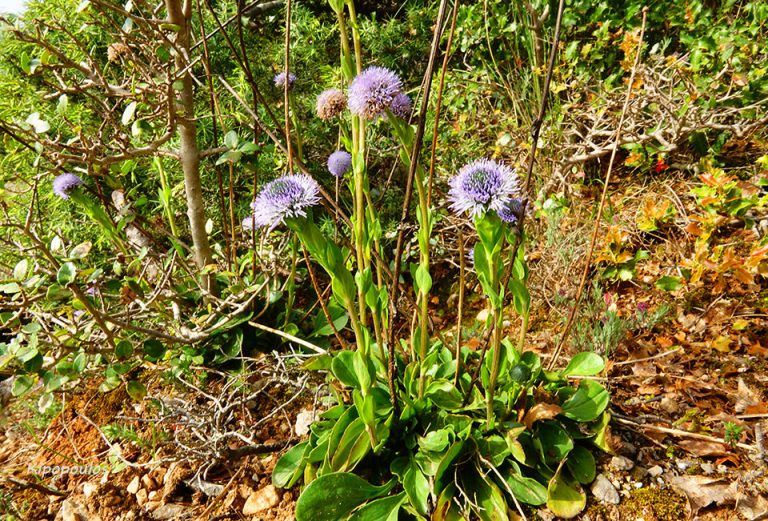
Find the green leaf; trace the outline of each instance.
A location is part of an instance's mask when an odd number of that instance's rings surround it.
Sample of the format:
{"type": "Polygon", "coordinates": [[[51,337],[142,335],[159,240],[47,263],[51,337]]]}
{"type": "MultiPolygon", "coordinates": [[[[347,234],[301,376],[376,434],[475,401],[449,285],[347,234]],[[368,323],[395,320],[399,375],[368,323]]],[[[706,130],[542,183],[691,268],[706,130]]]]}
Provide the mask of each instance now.
{"type": "Polygon", "coordinates": [[[670,276],[662,276],[656,281],[655,286],[657,288],[666,291],[671,292],[680,290],[682,287],[682,283],[680,277],[670,276]]]}
{"type": "Polygon", "coordinates": [[[418,290],[423,294],[428,294],[432,286],[432,279],[429,272],[429,269],[422,264],[419,264],[415,271],[415,277],[418,290]]]}
{"type": "Polygon", "coordinates": [[[57,281],[61,286],[65,286],[73,282],[75,279],[77,271],[76,266],[71,262],[65,262],[59,269],[57,273],[57,281]]]}
{"type": "Polygon", "coordinates": [[[590,483],[595,479],[596,471],[596,466],[595,459],[591,452],[583,446],[577,445],[567,457],[566,464],[571,474],[579,483],[584,484],[590,483]]]}
{"type": "Polygon", "coordinates": [[[133,400],[137,401],[141,401],[147,394],[147,390],[144,384],[139,381],[135,380],[131,380],[127,383],[126,390],[128,394],[133,400]]]}
{"type": "Polygon", "coordinates": [[[439,495],[436,506],[432,515],[432,521],[467,521],[463,516],[453,499],[456,494],[456,487],[450,483],[439,495]]]}
{"type": "Polygon", "coordinates": [[[453,479],[452,466],[455,460],[463,453],[464,445],[464,441],[455,441],[444,454],[439,464],[434,476],[434,488],[436,494],[440,494],[443,489],[450,486],[453,479]]]}
{"type": "Polygon", "coordinates": [[[362,419],[358,417],[351,422],[344,432],[335,451],[332,455],[330,459],[331,468],[335,471],[348,471],[353,469],[371,449],[371,445],[365,424],[362,419]]]}
{"type": "Polygon", "coordinates": [[[541,421],[536,426],[536,435],[534,438],[534,444],[538,449],[544,461],[548,464],[552,464],[557,465],[564,459],[573,448],[574,444],[572,439],[565,430],[556,423],[552,421],[541,421]]]}
{"type": "Polygon", "coordinates": [[[604,369],[605,365],[604,359],[599,355],[593,352],[582,352],[574,356],[566,368],[561,374],[564,376],[592,376],[598,374],[604,369]]]}
{"type": "Polygon", "coordinates": [[[232,130],[225,135],[224,139],[224,143],[228,148],[233,149],[237,148],[239,141],[239,137],[236,131],[232,130]]]}
{"type": "Polygon", "coordinates": [[[472,502],[480,508],[472,508],[479,519],[483,521],[509,521],[507,514],[508,506],[501,491],[493,481],[486,478],[476,470],[468,472],[468,475],[464,477],[464,488],[467,495],[474,500],[472,502]]]}
{"type": "Polygon", "coordinates": [[[355,352],[351,351],[342,351],[336,356],[335,356],[331,364],[331,370],[334,376],[344,385],[355,388],[359,388],[360,384],[355,374],[354,363],[355,352]]]}
{"type": "Polygon", "coordinates": [[[398,513],[402,504],[406,501],[406,492],[400,492],[399,494],[375,500],[368,503],[359,509],[350,517],[348,521],[398,521],[398,513]]]}
{"type": "Polygon", "coordinates": [[[543,505],[547,500],[548,495],[545,487],[533,478],[525,477],[517,471],[509,472],[505,477],[505,482],[518,500],[524,503],[535,506],[543,505]]]}
{"type": "Polygon", "coordinates": [[[582,380],[576,393],[562,404],[562,414],[571,419],[581,422],[587,422],[596,419],[605,409],[609,403],[610,397],[606,389],[600,384],[591,380],[582,380]]]}
{"type": "Polygon", "coordinates": [[[147,339],[143,344],[143,350],[145,354],[145,358],[151,361],[156,361],[160,359],[165,355],[166,349],[164,345],[157,340],[153,339],[147,339]]]}
{"type": "Polygon", "coordinates": [[[133,353],[133,345],[128,340],[122,340],[118,342],[115,348],[115,355],[119,358],[126,358],[130,357],[133,353]]]}
{"type": "Polygon", "coordinates": [[[25,278],[28,271],[28,259],[21,259],[15,266],[13,272],[13,278],[17,280],[21,280],[25,278]]]}
{"type": "Polygon", "coordinates": [[[429,506],[428,501],[429,493],[430,489],[428,480],[421,471],[416,463],[412,461],[409,466],[404,475],[402,484],[412,506],[422,515],[427,515],[429,506]]]}
{"type": "Polygon", "coordinates": [[[216,163],[217,166],[226,163],[235,163],[239,162],[242,157],[242,152],[237,150],[229,150],[220,156],[216,163]]]}
{"type": "Polygon", "coordinates": [[[13,384],[11,391],[14,397],[18,397],[28,392],[33,386],[35,382],[31,376],[27,375],[19,375],[14,379],[13,384]]]}
{"type": "Polygon", "coordinates": [[[463,398],[459,390],[450,382],[446,380],[438,380],[429,384],[425,392],[425,397],[429,398],[434,404],[443,409],[452,410],[462,408],[463,398]]]}
{"type": "Polygon", "coordinates": [[[363,479],[351,473],[337,472],[320,476],[308,485],[297,501],[295,513],[296,521],[331,521],[344,520],[356,508],[371,499],[385,495],[393,488],[396,482],[393,480],[381,486],[374,486],[363,479]]]}
{"type": "Polygon", "coordinates": [[[449,434],[447,429],[441,429],[440,430],[428,432],[425,436],[419,438],[418,443],[419,447],[424,450],[438,452],[443,451],[448,446],[449,440],[449,434]]]}
{"type": "Polygon", "coordinates": [[[86,356],[84,352],[80,352],[74,359],[72,364],[72,368],[77,374],[81,373],[85,370],[86,364],[86,356]]]}
{"type": "MultiPolygon", "coordinates": [[[[54,374],[55,373],[48,372],[47,375],[50,375],[45,383],[45,387],[44,388],[45,392],[49,393],[58,389],[63,385],[69,381],[69,380],[66,376],[54,374]]],[[[44,378],[45,381],[45,375],[44,378]]]]}
{"type": "Polygon", "coordinates": [[[580,490],[569,484],[557,473],[549,482],[548,493],[547,507],[557,516],[568,519],[576,516],[583,510],[586,504],[586,496],[580,490]]]}
{"type": "Polygon", "coordinates": [[[310,441],[305,441],[296,445],[286,452],[276,463],[272,473],[272,481],[275,486],[281,488],[291,488],[298,480],[302,476],[306,463],[305,456],[306,450],[310,441]]]}

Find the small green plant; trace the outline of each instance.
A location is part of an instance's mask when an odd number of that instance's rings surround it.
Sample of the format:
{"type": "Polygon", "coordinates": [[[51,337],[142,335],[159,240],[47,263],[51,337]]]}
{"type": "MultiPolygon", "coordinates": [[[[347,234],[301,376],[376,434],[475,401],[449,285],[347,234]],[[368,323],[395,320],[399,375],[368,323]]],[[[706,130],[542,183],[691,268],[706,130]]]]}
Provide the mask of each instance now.
{"type": "Polygon", "coordinates": [[[637,263],[648,258],[650,253],[647,250],[639,249],[633,252],[629,243],[629,234],[618,226],[614,225],[607,230],[603,247],[595,259],[595,263],[603,265],[602,275],[605,279],[627,281],[634,278],[637,263]]]}
{"type": "Polygon", "coordinates": [[[724,437],[725,442],[729,444],[733,447],[740,441],[742,434],[744,430],[744,427],[739,425],[734,422],[726,421],[724,425],[725,432],[724,437]]]}

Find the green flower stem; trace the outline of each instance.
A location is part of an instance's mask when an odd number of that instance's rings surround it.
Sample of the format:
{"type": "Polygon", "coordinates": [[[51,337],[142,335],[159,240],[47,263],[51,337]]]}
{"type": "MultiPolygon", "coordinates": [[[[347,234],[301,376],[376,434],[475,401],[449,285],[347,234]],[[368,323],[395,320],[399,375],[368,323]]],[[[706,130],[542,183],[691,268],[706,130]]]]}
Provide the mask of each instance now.
{"type": "Polygon", "coordinates": [[[295,238],[291,237],[290,241],[291,255],[291,266],[289,275],[286,284],[286,290],[288,294],[286,305],[284,323],[284,329],[290,322],[293,306],[295,302],[295,283],[298,255],[298,245],[295,238]]]}
{"type": "MultiPolygon", "coordinates": [[[[429,274],[430,261],[429,240],[431,233],[431,217],[427,199],[424,170],[417,164],[415,181],[419,200],[419,224],[420,268],[423,273],[429,274]]],[[[431,280],[429,285],[419,283],[418,294],[419,322],[419,357],[422,362],[426,359],[428,342],[428,312],[429,292],[431,285],[431,280]]],[[[422,398],[424,394],[426,372],[423,367],[419,374],[418,391],[418,397],[422,398]]]]}
{"type": "Polygon", "coordinates": [[[493,404],[500,365],[501,353],[501,342],[503,334],[503,323],[502,319],[503,315],[503,309],[499,307],[494,307],[492,317],[494,328],[491,347],[492,351],[492,361],[489,379],[489,385],[486,393],[487,407],[487,429],[491,430],[494,426],[493,404]]]}
{"type": "MultiPolygon", "coordinates": [[[[367,266],[365,249],[366,235],[366,226],[364,196],[364,176],[363,165],[359,165],[360,168],[354,168],[354,191],[353,193],[355,202],[354,221],[354,225],[355,247],[357,259],[357,268],[361,273],[367,266]]],[[[365,298],[365,288],[360,284],[358,291],[359,319],[363,327],[367,325],[367,314],[365,298]]]]}
{"type": "MultiPolygon", "coordinates": [[[[504,296],[505,291],[501,284],[504,271],[504,264],[502,254],[505,242],[505,225],[496,214],[489,213],[475,219],[475,227],[478,233],[479,241],[475,248],[475,267],[482,287],[491,305],[493,334],[491,338],[489,347],[492,352],[491,368],[489,378],[489,384],[486,390],[487,412],[487,429],[492,429],[494,424],[493,404],[501,357],[502,323],[504,296]]],[[[481,357],[480,366],[485,361],[481,357]]]]}
{"type": "Polygon", "coordinates": [[[162,160],[158,157],[154,157],[154,164],[159,174],[162,194],[160,200],[162,206],[170,227],[173,237],[179,237],[178,231],[170,204],[170,202],[172,195],[169,185],[166,173],[162,164],[162,160]]]}
{"type": "Polygon", "coordinates": [[[362,70],[362,56],[361,43],[355,8],[353,0],[347,0],[346,3],[349,11],[350,23],[352,30],[352,38],[354,47],[356,68],[359,75],[362,70]]]}
{"type": "Polygon", "coordinates": [[[343,9],[341,9],[336,11],[340,32],[342,67],[343,72],[347,81],[351,81],[354,76],[354,68],[352,60],[352,54],[349,42],[348,33],[343,9]]]}

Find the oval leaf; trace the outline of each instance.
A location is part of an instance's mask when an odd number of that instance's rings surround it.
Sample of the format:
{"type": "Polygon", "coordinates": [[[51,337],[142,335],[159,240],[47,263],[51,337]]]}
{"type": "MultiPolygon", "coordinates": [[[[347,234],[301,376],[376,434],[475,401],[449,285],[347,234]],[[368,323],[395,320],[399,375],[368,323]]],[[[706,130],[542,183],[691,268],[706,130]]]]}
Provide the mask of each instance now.
{"type": "Polygon", "coordinates": [[[326,474],[319,477],[309,484],[297,501],[295,513],[296,521],[343,520],[356,508],[369,500],[386,494],[395,484],[394,480],[381,486],[375,486],[354,474],[341,472],[326,474]]]}
{"type": "Polygon", "coordinates": [[[65,286],[71,283],[75,280],[77,270],[73,262],[68,262],[61,265],[57,273],[57,281],[60,285],[65,286]]]}
{"type": "Polygon", "coordinates": [[[603,358],[594,352],[582,352],[574,356],[566,368],[566,369],[562,371],[562,375],[567,376],[592,376],[601,372],[605,366],[605,362],[603,358]]]}
{"type": "Polygon", "coordinates": [[[567,519],[572,518],[579,514],[584,508],[586,504],[586,495],[576,488],[566,483],[558,473],[549,483],[547,506],[555,515],[567,519]]]}
{"type": "Polygon", "coordinates": [[[605,388],[597,382],[590,380],[582,380],[576,393],[562,405],[563,415],[576,421],[583,422],[591,421],[595,419],[604,411],[608,404],[610,398],[609,394],[605,388]]]}
{"type": "Polygon", "coordinates": [[[355,512],[349,519],[349,521],[398,521],[398,514],[400,507],[404,502],[406,498],[406,494],[402,492],[399,494],[375,500],[367,504],[355,512]]]}

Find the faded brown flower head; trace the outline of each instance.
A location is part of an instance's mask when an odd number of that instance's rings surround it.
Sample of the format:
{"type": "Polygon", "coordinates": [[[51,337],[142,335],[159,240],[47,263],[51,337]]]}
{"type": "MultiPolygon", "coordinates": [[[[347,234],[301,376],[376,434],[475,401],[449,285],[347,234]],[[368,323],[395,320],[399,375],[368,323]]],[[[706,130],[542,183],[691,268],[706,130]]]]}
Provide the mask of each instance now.
{"type": "Polygon", "coordinates": [[[128,55],[130,51],[128,46],[122,43],[113,43],[108,46],[107,53],[107,57],[109,62],[116,62],[128,55]]]}
{"type": "Polygon", "coordinates": [[[318,96],[316,109],[318,117],[324,120],[329,120],[341,114],[347,108],[347,101],[345,95],[341,90],[332,88],[324,91],[318,96]]]}

